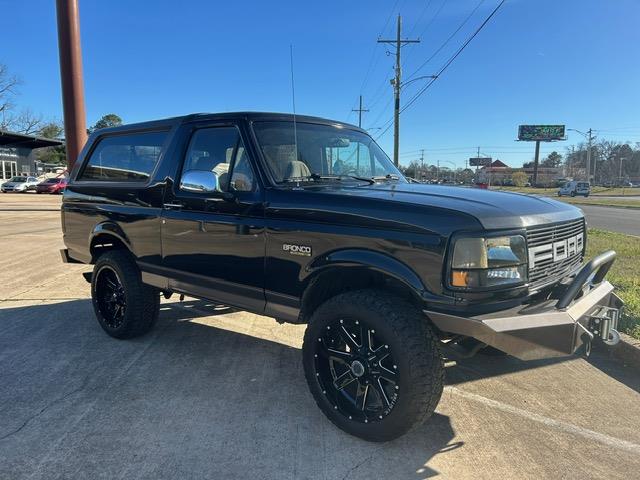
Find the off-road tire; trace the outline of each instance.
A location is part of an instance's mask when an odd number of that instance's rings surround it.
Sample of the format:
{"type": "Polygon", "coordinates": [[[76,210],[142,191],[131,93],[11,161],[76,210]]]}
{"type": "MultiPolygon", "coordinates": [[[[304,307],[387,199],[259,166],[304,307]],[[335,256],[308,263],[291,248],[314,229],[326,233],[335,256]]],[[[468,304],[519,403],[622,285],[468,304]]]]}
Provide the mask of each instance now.
{"type": "Polygon", "coordinates": [[[408,302],[384,291],[366,289],[347,292],[329,299],[314,311],[305,333],[303,347],[303,365],[308,386],[319,408],[337,427],[355,436],[374,442],[390,441],[401,436],[431,416],[440,400],[443,389],[444,369],[438,341],[424,314],[408,302]],[[337,408],[323,391],[317,367],[317,342],[327,327],[346,318],[359,319],[372,327],[389,348],[397,365],[398,385],[396,400],[389,413],[380,420],[374,419],[365,423],[352,420],[337,408]]]}
{"type": "Polygon", "coordinates": [[[143,335],[153,328],[159,314],[160,295],[156,289],[142,283],[140,271],[130,253],[122,250],[113,250],[104,253],[96,261],[93,272],[91,286],[92,301],[95,314],[101,326],[108,335],[120,339],[128,339],[143,335]],[[114,271],[122,286],[126,305],[121,323],[116,327],[112,327],[101,311],[99,297],[100,293],[99,280],[100,276],[108,270],[114,271]]]}

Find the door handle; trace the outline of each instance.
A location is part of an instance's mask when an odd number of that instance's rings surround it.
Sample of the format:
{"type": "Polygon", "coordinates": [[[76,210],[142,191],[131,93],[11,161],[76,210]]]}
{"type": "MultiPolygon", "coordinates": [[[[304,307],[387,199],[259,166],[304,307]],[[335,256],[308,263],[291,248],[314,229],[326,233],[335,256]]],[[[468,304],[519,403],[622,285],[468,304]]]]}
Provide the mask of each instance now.
{"type": "Polygon", "coordinates": [[[166,209],[180,209],[184,207],[184,204],[164,203],[163,206],[166,209]]]}

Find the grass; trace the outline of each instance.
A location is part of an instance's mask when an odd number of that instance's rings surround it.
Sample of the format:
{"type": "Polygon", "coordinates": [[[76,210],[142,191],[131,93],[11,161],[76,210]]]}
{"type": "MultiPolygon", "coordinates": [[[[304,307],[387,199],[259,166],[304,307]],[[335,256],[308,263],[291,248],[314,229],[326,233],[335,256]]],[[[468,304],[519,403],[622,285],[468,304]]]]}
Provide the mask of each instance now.
{"type": "Polygon", "coordinates": [[[616,292],[625,303],[625,306],[619,327],[621,331],[640,340],[640,237],[633,236],[596,229],[589,229],[586,254],[589,259],[604,251],[612,249],[617,252],[617,258],[606,278],[616,287],[616,292]]]}

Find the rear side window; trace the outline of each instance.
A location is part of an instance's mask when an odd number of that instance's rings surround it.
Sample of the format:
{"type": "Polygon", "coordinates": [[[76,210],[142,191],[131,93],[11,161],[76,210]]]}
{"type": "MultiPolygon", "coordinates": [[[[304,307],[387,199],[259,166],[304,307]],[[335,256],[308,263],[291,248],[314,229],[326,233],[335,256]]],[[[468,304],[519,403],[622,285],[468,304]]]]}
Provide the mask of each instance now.
{"type": "Polygon", "coordinates": [[[101,139],[93,151],[78,180],[126,182],[146,182],[155,168],[162,150],[162,146],[169,132],[149,132],[111,136],[101,139]]]}

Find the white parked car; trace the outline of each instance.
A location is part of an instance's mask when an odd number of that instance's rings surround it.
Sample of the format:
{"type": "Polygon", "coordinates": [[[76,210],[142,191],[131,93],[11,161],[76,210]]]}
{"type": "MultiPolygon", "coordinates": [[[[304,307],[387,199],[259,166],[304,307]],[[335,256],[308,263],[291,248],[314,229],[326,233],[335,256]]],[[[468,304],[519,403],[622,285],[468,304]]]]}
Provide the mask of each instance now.
{"type": "Polygon", "coordinates": [[[1,189],[3,193],[12,192],[24,192],[30,190],[34,190],[39,182],[37,178],[32,176],[15,176],[8,181],[3,184],[2,185],[1,189]]]}
{"type": "Polygon", "coordinates": [[[580,195],[588,197],[590,193],[590,183],[582,181],[569,181],[562,186],[558,192],[558,196],[562,196],[565,195],[573,197],[580,195]]]}

